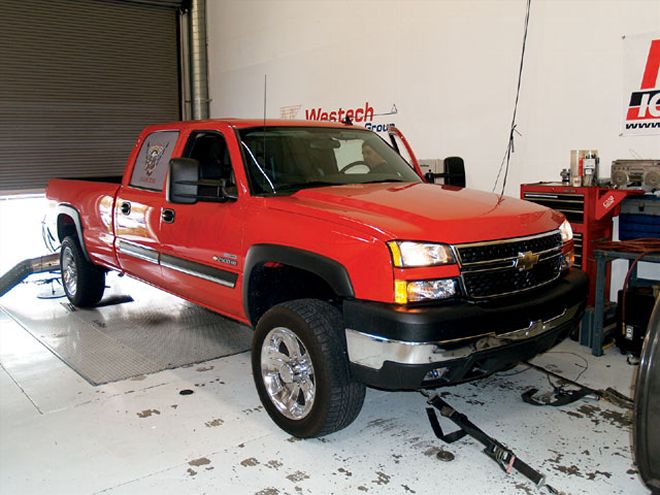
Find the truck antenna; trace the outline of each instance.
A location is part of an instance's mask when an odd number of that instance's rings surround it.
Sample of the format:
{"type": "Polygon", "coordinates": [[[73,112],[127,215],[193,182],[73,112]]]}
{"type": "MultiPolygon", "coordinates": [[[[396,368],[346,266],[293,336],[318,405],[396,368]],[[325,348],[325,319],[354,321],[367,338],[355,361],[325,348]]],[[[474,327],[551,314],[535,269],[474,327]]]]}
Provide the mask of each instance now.
{"type": "Polygon", "coordinates": [[[267,99],[267,74],[264,74],[264,89],[263,112],[263,145],[264,167],[266,167],[268,162],[267,157],[266,123],[267,99]]]}
{"type": "Polygon", "coordinates": [[[266,126],[266,114],[267,94],[267,74],[264,74],[264,87],[263,108],[263,112],[264,130],[266,126]]]}

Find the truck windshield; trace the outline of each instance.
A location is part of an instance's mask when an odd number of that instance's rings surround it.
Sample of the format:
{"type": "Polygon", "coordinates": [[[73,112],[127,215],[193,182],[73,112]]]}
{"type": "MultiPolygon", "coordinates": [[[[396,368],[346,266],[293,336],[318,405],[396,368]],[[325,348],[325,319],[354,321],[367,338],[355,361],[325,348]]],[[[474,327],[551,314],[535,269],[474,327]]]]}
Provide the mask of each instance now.
{"type": "Polygon", "coordinates": [[[261,127],[240,130],[239,135],[246,169],[253,194],[270,194],[289,193],[306,188],[336,185],[384,182],[422,182],[413,170],[389,145],[373,132],[357,129],[306,127],[261,127]]]}

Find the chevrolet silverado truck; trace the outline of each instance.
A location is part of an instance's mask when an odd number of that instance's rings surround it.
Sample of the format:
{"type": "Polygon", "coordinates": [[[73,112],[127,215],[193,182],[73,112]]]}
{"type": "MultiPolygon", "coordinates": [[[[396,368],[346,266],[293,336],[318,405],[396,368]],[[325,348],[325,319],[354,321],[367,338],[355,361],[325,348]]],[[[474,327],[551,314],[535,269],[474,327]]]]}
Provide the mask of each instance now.
{"type": "Polygon", "coordinates": [[[61,247],[61,267],[64,290],[72,304],[90,308],[102,299],[106,271],[119,271],[254,328],[251,359],[253,376],[260,399],[275,424],[296,437],[314,437],[332,433],[349,425],[361,411],[367,386],[391,390],[414,390],[439,387],[476,379],[513,366],[558,344],[577,326],[584,309],[587,283],[585,274],[573,268],[573,234],[562,213],[518,199],[446,185],[427,183],[415,159],[411,165],[387,142],[371,131],[341,123],[225,119],[175,123],[146,127],[133,147],[123,177],[49,181],[47,190],[61,247]]]}

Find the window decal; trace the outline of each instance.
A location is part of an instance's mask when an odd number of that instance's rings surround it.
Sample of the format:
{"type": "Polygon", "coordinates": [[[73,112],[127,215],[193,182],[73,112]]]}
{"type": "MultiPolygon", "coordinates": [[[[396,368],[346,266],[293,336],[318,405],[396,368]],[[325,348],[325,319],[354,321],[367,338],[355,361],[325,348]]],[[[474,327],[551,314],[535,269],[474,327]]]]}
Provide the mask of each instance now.
{"type": "Polygon", "coordinates": [[[178,131],[159,131],[151,134],[145,139],[138,154],[130,183],[131,186],[143,188],[158,191],[162,190],[168,166],[174,147],[179,135],[178,131]]]}

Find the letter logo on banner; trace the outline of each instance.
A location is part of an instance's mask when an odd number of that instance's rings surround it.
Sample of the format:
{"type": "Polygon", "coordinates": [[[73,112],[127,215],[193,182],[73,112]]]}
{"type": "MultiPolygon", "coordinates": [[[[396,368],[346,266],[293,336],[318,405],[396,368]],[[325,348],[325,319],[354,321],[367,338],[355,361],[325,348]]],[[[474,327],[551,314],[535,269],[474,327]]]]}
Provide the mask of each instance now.
{"type": "MultiPolygon", "coordinates": [[[[374,107],[367,101],[362,105],[351,108],[344,105],[327,109],[317,105],[311,105],[304,108],[304,120],[321,121],[343,122],[347,119],[353,123],[364,126],[366,128],[375,132],[387,132],[390,126],[395,126],[394,122],[382,123],[377,123],[373,121],[378,117],[385,117],[389,118],[394,115],[398,114],[398,109],[394,103],[389,112],[376,113],[374,107]]],[[[282,119],[295,119],[304,105],[289,105],[280,107],[280,115],[282,119]]]]}
{"type": "Polygon", "coordinates": [[[659,77],[660,71],[660,34],[651,36],[624,37],[624,76],[626,83],[626,89],[630,91],[623,128],[622,135],[641,135],[660,134],[660,81],[659,77]],[[641,84],[637,83],[641,74],[641,84]]]}

